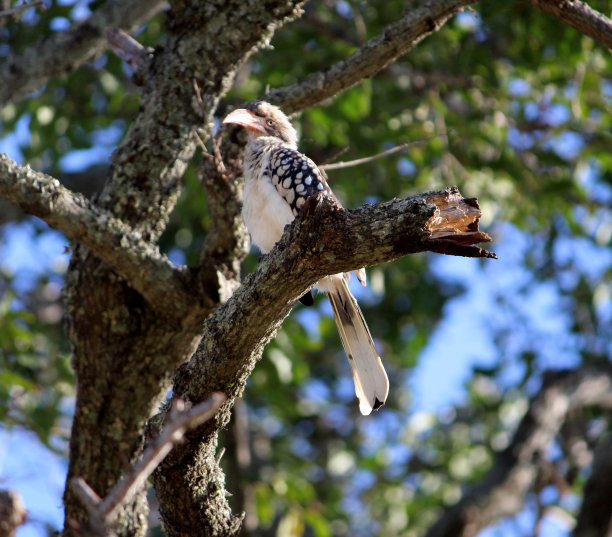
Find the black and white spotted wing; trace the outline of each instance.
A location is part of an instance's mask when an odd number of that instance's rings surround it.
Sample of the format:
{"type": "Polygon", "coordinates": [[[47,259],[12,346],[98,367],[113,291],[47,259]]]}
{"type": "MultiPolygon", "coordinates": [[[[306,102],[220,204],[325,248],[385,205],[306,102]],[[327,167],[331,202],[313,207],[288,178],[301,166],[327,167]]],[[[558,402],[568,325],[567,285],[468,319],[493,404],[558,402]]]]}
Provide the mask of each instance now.
{"type": "Polygon", "coordinates": [[[295,217],[307,199],[319,192],[324,192],[329,196],[334,197],[321,172],[312,160],[295,150],[287,148],[278,148],[270,157],[268,165],[263,174],[269,176],[277,190],[290,206],[295,217]]]}

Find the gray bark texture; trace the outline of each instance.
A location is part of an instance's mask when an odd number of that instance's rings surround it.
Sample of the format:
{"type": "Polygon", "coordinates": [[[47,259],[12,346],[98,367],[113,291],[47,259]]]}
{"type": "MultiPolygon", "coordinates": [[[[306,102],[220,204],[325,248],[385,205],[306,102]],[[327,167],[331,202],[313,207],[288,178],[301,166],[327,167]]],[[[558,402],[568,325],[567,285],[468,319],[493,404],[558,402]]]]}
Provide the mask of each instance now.
{"type": "MultiPolygon", "coordinates": [[[[240,217],[243,133],[233,128],[225,130],[220,150],[224,166],[216,156],[203,160],[200,172],[212,220],[197,267],[174,267],[159,252],[157,244],[177,200],[183,172],[195,149],[194,129],[208,139],[218,103],[231,84],[237,70],[253,52],[267,43],[277,28],[301,15],[302,0],[211,0],[197,3],[173,0],[167,12],[168,40],[141,62],[139,77],[144,82],[141,109],[113,156],[104,189],[91,201],[60,185],[57,180],[0,157],[0,196],[62,231],[74,242],[65,290],[67,332],[73,348],[72,362],[77,381],[77,399],[70,446],[68,481],[81,476],[101,498],[105,496],[142,452],[145,441],[158,435],[167,413],[157,411],[171,386],[174,396],[195,404],[219,390],[229,397],[215,418],[185,436],[185,442],[174,449],[153,475],[165,530],[169,536],[230,536],[239,534],[242,516],[229,510],[224,476],[217,463],[217,433],[229,422],[230,411],[263,350],[298,298],[323,276],[388,261],[404,255],[427,250],[452,255],[494,257],[474,244],[490,239],[477,229],[480,212],[476,199],[464,199],[454,188],[346,211],[337,208],[325,198],[312,199],[257,271],[240,281],[240,263],[247,251],[248,238],[240,217]]],[[[272,91],[265,97],[290,112],[314,106],[380,71],[472,2],[468,0],[432,0],[412,10],[344,60],[287,87],[272,91]]],[[[132,30],[163,8],[163,2],[108,2],[81,24],[25,51],[0,67],[0,102],[8,103],[43,85],[48,79],[73,69],[103,49],[103,28],[113,25],[132,30]]],[[[145,536],[147,508],[143,489],[121,510],[115,530],[120,537],[145,536]]],[[[79,525],[87,526],[87,511],[69,485],[65,490],[66,536],[76,535],[79,525]]],[[[488,520],[504,513],[481,500],[471,503],[469,512],[488,520]]],[[[522,473],[527,455],[505,453],[508,470],[522,473]]],[[[537,412],[517,434],[518,438],[539,425],[537,412]]],[[[533,441],[517,441],[528,454],[543,447],[533,441]]],[[[474,532],[449,532],[440,527],[430,535],[468,535],[474,532]]],[[[554,423],[540,423],[547,431],[563,418],[554,414],[554,423]]]]}

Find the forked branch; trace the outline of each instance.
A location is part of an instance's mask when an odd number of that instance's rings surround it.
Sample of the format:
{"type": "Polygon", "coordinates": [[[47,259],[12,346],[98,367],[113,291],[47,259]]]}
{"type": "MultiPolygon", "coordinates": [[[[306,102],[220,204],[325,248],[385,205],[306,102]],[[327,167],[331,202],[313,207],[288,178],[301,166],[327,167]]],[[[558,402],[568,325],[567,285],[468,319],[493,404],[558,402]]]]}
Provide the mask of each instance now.
{"type": "Polygon", "coordinates": [[[100,498],[82,478],[73,478],[70,484],[83,504],[87,509],[89,516],[89,523],[86,527],[82,527],[72,520],[72,526],[81,533],[103,537],[113,534],[112,527],[120,507],[131,500],[136,492],[143,487],[147,479],[159,464],[168,454],[177,443],[181,442],[186,432],[200,425],[213,417],[227,398],[222,392],[215,392],[205,401],[185,411],[185,403],[181,400],[174,400],[172,409],[160,435],[154,440],[144,452],[141,458],[132,466],[128,472],[111,490],[104,499],[100,498]]]}

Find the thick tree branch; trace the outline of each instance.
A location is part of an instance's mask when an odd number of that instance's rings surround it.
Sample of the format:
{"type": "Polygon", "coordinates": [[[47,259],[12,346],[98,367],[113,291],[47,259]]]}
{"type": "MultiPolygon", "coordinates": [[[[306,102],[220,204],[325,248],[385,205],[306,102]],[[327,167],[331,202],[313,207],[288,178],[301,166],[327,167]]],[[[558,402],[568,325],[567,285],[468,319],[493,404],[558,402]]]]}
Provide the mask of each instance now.
{"type": "MultiPolygon", "coordinates": [[[[171,371],[191,355],[200,339],[202,320],[210,310],[202,306],[219,300],[238,273],[229,262],[220,267],[217,259],[212,259],[193,281],[191,302],[175,303],[183,313],[169,325],[167,316],[160,315],[158,307],[146,301],[97,256],[89,254],[86,248],[74,248],[65,291],[69,335],[74,349],[73,363],[77,380],[77,395],[68,478],[81,476],[103,496],[122,473],[125,462],[136,459],[141,448],[144,425],[168,390],[171,371]],[[91,312],[101,314],[92,323],[91,312]]],[[[122,221],[142,240],[155,244],[164,230],[180,192],[183,173],[195,148],[192,131],[200,127],[209,134],[217,101],[230,86],[235,72],[250,54],[269,40],[275,29],[298,15],[303,0],[264,0],[260,2],[244,2],[240,0],[208,0],[204,3],[173,0],[166,18],[168,34],[163,47],[156,50],[150,60],[139,64],[139,73],[143,82],[141,108],[120,145],[113,154],[110,175],[97,199],[97,206],[122,221]],[[200,88],[202,107],[194,97],[194,80],[200,88]]],[[[118,533],[124,537],[143,536],[146,531],[145,519],[146,504],[144,496],[140,494],[123,508],[118,533]]],[[[67,486],[64,499],[66,517],[83,523],[88,515],[71,488],[67,486]]],[[[168,292],[166,300],[172,300],[172,293],[168,292]]]]}
{"type": "Polygon", "coordinates": [[[20,54],[11,56],[0,66],[0,104],[5,105],[26,97],[29,93],[39,88],[52,78],[74,70],[88,59],[100,53],[106,46],[104,31],[106,27],[117,26],[129,33],[145,23],[163,8],[167,4],[166,0],[119,0],[106,3],[92,14],[88,19],[66,31],[59,32],[47,39],[40,41],[20,54]]]}
{"type": "Polygon", "coordinates": [[[574,28],[597,41],[612,50],[612,20],[606,16],[590,7],[589,5],[579,0],[526,0],[530,3],[542,10],[553,15],[564,23],[574,28]]]}
{"type": "Polygon", "coordinates": [[[107,213],[79,194],[74,193],[61,185],[58,180],[25,166],[20,166],[5,155],[0,154],[0,195],[25,211],[44,220],[51,226],[63,232],[68,237],[84,245],[121,275],[153,305],[168,314],[182,315],[183,305],[193,303],[193,293],[189,289],[187,278],[166,259],[155,246],[143,240],[120,220],[107,213]]]}
{"type": "Polygon", "coordinates": [[[231,396],[240,393],[235,376],[246,366],[245,357],[250,354],[259,357],[261,351],[298,298],[324,276],[390,261],[408,254],[436,249],[440,240],[446,241],[448,254],[476,257],[496,257],[473,244],[490,240],[488,234],[478,231],[478,221],[481,213],[475,200],[462,198],[457,187],[382,203],[365,205],[353,210],[338,209],[328,198],[312,198],[272,251],[267,255],[257,271],[249,275],[227,303],[219,307],[205,323],[204,337],[196,354],[175,378],[175,394],[198,402],[211,390],[223,390],[231,396]]]}
{"type": "Polygon", "coordinates": [[[523,508],[525,495],[532,487],[539,470],[539,461],[546,457],[546,451],[555,438],[571,410],[587,405],[594,405],[607,408],[612,408],[612,365],[590,366],[577,370],[553,371],[545,375],[540,392],[534,397],[509,446],[496,457],[492,467],[479,485],[468,491],[458,503],[447,509],[428,532],[425,537],[472,537],[485,527],[502,517],[514,515],[523,508]]]}
{"type": "Polygon", "coordinates": [[[204,287],[210,287],[207,282],[211,279],[219,283],[219,302],[225,302],[238,287],[240,283],[240,263],[249,251],[250,245],[248,234],[242,218],[242,181],[236,181],[242,172],[243,144],[225,143],[215,156],[203,160],[199,170],[202,184],[206,193],[210,222],[205,241],[201,250],[198,277],[204,287]],[[221,167],[217,163],[221,159],[228,164],[221,167]]]}
{"type": "Polygon", "coordinates": [[[369,40],[348,57],[330,67],[309,75],[301,82],[272,91],[265,95],[263,99],[281,106],[286,113],[292,113],[318,104],[355,85],[365,78],[372,77],[392,62],[410,50],[425,37],[438,30],[449,18],[469,5],[475,3],[475,0],[432,0],[422,6],[409,9],[401,20],[388,26],[383,33],[369,40]]]}
{"type": "MultiPolygon", "coordinates": [[[[247,379],[266,345],[300,296],[323,276],[388,261],[407,254],[427,250],[439,240],[447,240],[449,253],[463,252],[472,247],[471,255],[491,256],[488,252],[470,246],[471,242],[489,240],[487,235],[478,231],[480,212],[474,200],[464,200],[454,188],[375,205],[365,205],[353,211],[339,209],[327,198],[314,198],[307,202],[301,214],[285,233],[282,239],[266,257],[256,272],[248,276],[238,290],[205,321],[202,340],[192,359],[179,368],[174,380],[174,395],[195,402],[205,399],[211,391],[224,391],[231,401],[242,393],[247,379]],[[442,232],[444,239],[432,238],[442,232]]],[[[234,518],[225,499],[222,475],[213,457],[217,430],[228,423],[230,405],[226,405],[213,421],[196,431],[164,461],[153,477],[167,534],[171,537],[178,535],[214,535],[222,528],[225,535],[234,535],[239,529],[239,521],[234,518]]]]}

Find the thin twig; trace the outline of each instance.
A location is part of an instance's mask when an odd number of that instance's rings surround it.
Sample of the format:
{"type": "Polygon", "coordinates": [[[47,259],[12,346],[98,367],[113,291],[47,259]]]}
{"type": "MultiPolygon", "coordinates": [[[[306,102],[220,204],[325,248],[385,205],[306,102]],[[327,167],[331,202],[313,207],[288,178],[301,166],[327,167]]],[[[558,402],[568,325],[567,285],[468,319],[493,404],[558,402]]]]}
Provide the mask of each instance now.
{"type": "Polygon", "coordinates": [[[209,152],[204,143],[204,142],[195,129],[192,129],[192,132],[198,144],[201,148],[203,152],[203,156],[214,163],[214,164],[222,175],[224,175],[226,171],[225,165],[224,165],[220,150],[220,146],[221,140],[220,136],[210,138],[213,150],[213,155],[209,152]]]}
{"type": "Polygon", "coordinates": [[[149,446],[144,452],[139,460],[135,462],[127,473],[110,491],[104,498],[100,499],[93,489],[80,477],[72,478],[71,486],[89,513],[89,532],[101,536],[110,535],[109,529],[113,523],[119,509],[123,505],[129,502],[155,469],[173,448],[176,444],[180,442],[187,431],[200,425],[214,416],[220,407],[227,399],[226,395],[220,392],[213,392],[208,399],[188,410],[184,410],[186,404],[181,400],[175,400],[168,419],[160,434],[149,446]]]}
{"type": "MultiPolygon", "coordinates": [[[[211,136],[211,141],[213,152],[213,161],[223,175],[226,171],[221,154],[220,149],[221,138],[219,134],[216,138],[211,136]]],[[[200,89],[196,79],[194,77],[193,82],[194,90],[196,95],[196,99],[200,107],[202,117],[204,120],[207,116],[206,108],[203,102],[200,89]]],[[[207,158],[211,156],[207,151],[203,141],[202,140],[195,130],[194,131],[195,135],[207,158]]]]}
{"type": "Polygon", "coordinates": [[[226,449],[225,447],[222,447],[217,454],[216,459],[216,464],[219,465],[222,458],[225,453],[226,449]]]}
{"type": "Polygon", "coordinates": [[[381,157],[385,157],[400,151],[410,146],[427,141],[431,139],[447,135],[447,133],[444,133],[436,135],[430,137],[405,143],[390,149],[374,155],[351,161],[342,162],[320,165],[319,169],[330,170],[341,169],[359,165],[370,162],[381,157]]]}
{"type": "Polygon", "coordinates": [[[220,146],[222,139],[219,131],[218,136],[212,137],[211,144],[212,142],[213,153],[215,158],[215,162],[222,175],[225,174],[226,170],[220,150],[220,146]]]}
{"type": "Polygon", "coordinates": [[[206,118],[206,109],[203,102],[201,95],[201,92],[197,81],[194,77],[193,82],[194,90],[196,94],[196,99],[200,107],[202,118],[202,119],[206,118]]]}
{"type": "Polygon", "coordinates": [[[43,0],[34,0],[27,3],[20,4],[8,10],[0,11],[0,17],[4,17],[15,16],[20,12],[26,9],[31,7],[35,7],[39,6],[43,11],[45,8],[43,0]]]}
{"type": "Polygon", "coordinates": [[[337,152],[329,158],[321,162],[318,166],[319,168],[324,167],[327,163],[331,163],[345,153],[350,149],[350,146],[346,146],[337,152]]]}
{"type": "Polygon", "coordinates": [[[196,141],[201,148],[205,157],[208,159],[213,159],[214,157],[208,151],[202,139],[194,128],[192,128],[192,132],[196,140],[196,141]]]}

